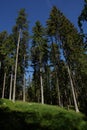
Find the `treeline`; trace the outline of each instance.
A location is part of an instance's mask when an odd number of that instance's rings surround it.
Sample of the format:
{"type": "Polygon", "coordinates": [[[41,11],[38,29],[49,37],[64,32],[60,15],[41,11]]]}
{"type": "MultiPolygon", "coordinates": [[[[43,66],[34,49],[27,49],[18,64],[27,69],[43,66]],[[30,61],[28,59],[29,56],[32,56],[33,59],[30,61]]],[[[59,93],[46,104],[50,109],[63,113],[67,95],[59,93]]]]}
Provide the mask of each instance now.
{"type": "Polygon", "coordinates": [[[12,33],[10,35],[5,31],[1,32],[0,35],[0,90],[0,97],[4,98],[8,98],[11,100],[15,101],[15,99],[23,99],[23,101],[41,102],[42,103],[58,105],[62,107],[67,107],[67,108],[75,106],[76,113],[80,111],[79,110],[86,113],[87,93],[87,88],[86,90],[87,82],[87,50],[83,35],[81,35],[70,21],[54,6],[51,11],[49,17],[46,22],[46,26],[45,27],[39,22],[41,21],[36,21],[35,25],[32,29],[32,35],[29,35],[29,23],[27,19],[27,15],[25,11],[25,9],[21,9],[16,20],[16,24],[15,25],[12,29],[12,33]],[[33,68],[29,70],[29,74],[33,70],[32,74],[32,78],[28,83],[28,80],[26,84],[26,71],[31,67],[33,68]]]}

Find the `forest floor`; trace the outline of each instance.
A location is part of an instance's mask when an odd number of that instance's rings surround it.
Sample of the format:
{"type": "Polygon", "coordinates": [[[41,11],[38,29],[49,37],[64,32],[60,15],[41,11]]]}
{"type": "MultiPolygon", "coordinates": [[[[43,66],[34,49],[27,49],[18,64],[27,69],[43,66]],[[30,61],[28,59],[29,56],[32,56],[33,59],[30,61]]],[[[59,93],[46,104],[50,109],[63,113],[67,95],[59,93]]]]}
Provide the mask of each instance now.
{"type": "Polygon", "coordinates": [[[76,113],[75,111],[71,110],[67,110],[63,108],[61,108],[57,106],[48,105],[44,105],[36,103],[32,103],[17,101],[14,104],[13,102],[6,99],[0,99],[0,130],[87,130],[87,122],[85,116],[81,113],[76,113]]]}

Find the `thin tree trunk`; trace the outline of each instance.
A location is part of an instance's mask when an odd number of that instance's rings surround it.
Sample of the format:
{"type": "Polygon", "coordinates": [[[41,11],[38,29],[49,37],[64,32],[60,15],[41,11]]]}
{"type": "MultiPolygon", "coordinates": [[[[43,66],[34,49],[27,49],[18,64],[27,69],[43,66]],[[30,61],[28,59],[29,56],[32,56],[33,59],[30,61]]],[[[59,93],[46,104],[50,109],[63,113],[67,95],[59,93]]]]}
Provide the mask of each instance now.
{"type": "Polygon", "coordinates": [[[55,65],[56,77],[56,83],[57,91],[58,101],[58,105],[61,106],[60,95],[59,82],[58,75],[57,74],[58,72],[57,65],[55,65]]]}
{"type": "Polygon", "coordinates": [[[57,93],[58,97],[58,105],[61,106],[60,95],[59,82],[58,77],[55,78],[57,78],[56,81],[57,85],[56,83],[57,87],[57,91],[58,95],[57,93]]]}
{"type": "MultiPolygon", "coordinates": [[[[79,111],[77,103],[75,94],[73,81],[71,76],[71,72],[68,64],[67,62],[66,65],[67,68],[70,81],[72,94],[75,107],[76,112],[80,112],[79,111]]],[[[65,60],[67,56],[66,51],[63,50],[63,51],[65,58],[65,60]]],[[[67,60],[66,59],[66,61],[67,61],[67,60]]]]}
{"type": "Polygon", "coordinates": [[[13,75],[13,67],[12,65],[12,70],[10,83],[10,89],[9,96],[9,100],[11,100],[12,92],[12,87],[13,75]]]}
{"type": "Polygon", "coordinates": [[[23,90],[23,102],[25,102],[25,83],[26,85],[25,80],[25,73],[24,75],[24,79],[23,90]]]}
{"type": "MultiPolygon", "coordinates": [[[[26,85],[25,80],[25,71],[24,73],[24,77],[23,90],[23,100],[25,103],[25,83],[26,85]]],[[[24,56],[24,69],[25,67],[25,54],[24,56]]]]}
{"type": "Polygon", "coordinates": [[[1,60],[0,62],[0,70],[1,68],[1,60]]]}
{"type": "Polygon", "coordinates": [[[49,74],[49,81],[50,93],[50,104],[52,104],[52,93],[51,80],[51,71],[49,74]]]}
{"type": "Polygon", "coordinates": [[[41,103],[44,104],[44,95],[43,90],[43,86],[42,73],[42,68],[40,66],[40,78],[41,90],[41,103]]]}
{"type": "MultiPolygon", "coordinates": [[[[55,61],[54,65],[55,67],[56,76],[56,80],[57,92],[58,101],[58,105],[61,106],[60,93],[59,85],[58,72],[58,67],[55,63],[57,62],[55,61]]],[[[51,39],[53,48],[54,53],[55,53],[53,43],[53,39],[51,39]]],[[[58,55],[56,53],[56,57],[55,57],[58,63],[59,58],[58,60],[58,55]]],[[[59,38],[55,37],[55,41],[56,45],[58,40],[57,39],[59,38]]]]}
{"type": "Polygon", "coordinates": [[[19,33],[18,39],[17,50],[16,57],[15,68],[14,81],[13,94],[13,102],[15,102],[15,98],[16,88],[16,83],[17,71],[18,58],[19,48],[20,40],[20,36],[21,30],[20,28],[19,33]]]}
{"type": "Polygon", "coordinates": [[[5,89],[6,77],[6,71],[4,74],[3,86],[2,94],[2,98],[4,98],[5,89]]]}
{"type": "Polygon", "coordinates": [[[79,111],[77,103],[75,94],[74,89],[73,81],[72,81],[70,69],[68,65],[67,66],[68,72],[70,80],[71,88],[73,97],[75,108],[76,112],[80,112],[79,111]]]}

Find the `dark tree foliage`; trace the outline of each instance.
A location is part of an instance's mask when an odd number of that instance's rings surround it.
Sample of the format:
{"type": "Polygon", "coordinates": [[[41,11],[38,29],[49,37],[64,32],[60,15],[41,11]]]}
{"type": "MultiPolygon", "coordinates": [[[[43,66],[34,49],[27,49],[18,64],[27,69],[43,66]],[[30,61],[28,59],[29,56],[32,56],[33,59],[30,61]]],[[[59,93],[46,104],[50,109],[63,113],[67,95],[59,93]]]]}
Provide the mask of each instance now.
{"type": "Polygon", "coordinates": [[[87,23],[87,0],[84,0],[84,7],[78,19],[78,24],[81,30],[80,34],[77,29],[74,26],[64,15],[56,6],[53,6],[53,7],[50,12],[49,17],[46,22],[46,26],[41,26],[43,25],[39,22],[41,21],[36,21],[35,25],[32,29],[32,33],[30,41],[31,44],[29,46],[29,32],[27,16],[27,15],[24,8],[19,11],[15,26],[12,29],[12,34],[9,34],[5,31],[1,32],[0,35],[0,96],[1,98],[3,86],[4,76],[6,74],[5,84],[4,97],[8,98],[9,96],[10,89],[11,82],[13,85],[15,71],[16,51],[17,53],[18,38],[20,35],[20,39],[18,55],[17,69],[16,92],[16,98],[18,99],[22,99],[22,97],[25,102],[25,98],[26,96],[28,101],[39,102],[58,105],[62,107],[66,107],[69,109],[70,107],[74,107],[75,103],[76,103],[80,110],[81,111],[87,114],[86,110],[87,108],[87,88],[86,90],[87,82],[87,50],[85,42],[86,40],[86,36],[84,32],[83,24],[85,20],[87,23]],[[32,78],[28,82],[28,76],[26,76],[26,72],[27,68],[29,70],[30,74],[32,78]],[[27,78],[27,82],[25,85],[25,78],[27,78]],[[12,82],[11,80],[11,76],[13,77],[12,82]],[[25,89],[26,85],[27,87],[25,91],[25,89]],[[31,75],[31,71],[32,71],[32,75],[31,75]]]}

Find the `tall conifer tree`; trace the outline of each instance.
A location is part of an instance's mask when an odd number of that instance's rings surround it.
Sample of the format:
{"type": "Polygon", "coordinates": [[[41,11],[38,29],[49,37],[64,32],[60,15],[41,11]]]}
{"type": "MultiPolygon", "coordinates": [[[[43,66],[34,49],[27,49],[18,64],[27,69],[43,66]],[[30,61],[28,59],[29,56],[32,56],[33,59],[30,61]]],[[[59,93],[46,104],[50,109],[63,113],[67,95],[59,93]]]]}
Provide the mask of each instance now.
{"type": "Polygon", "coordinates": [[[36,71],[39,72],[40,79],[39,82],[40,80],[40,84],[41,90],[40,88],[41,94],[41,103],[44,104],[44,89],[43,85],[44,87],[43,82],[43,71],[44,63],[46,63],[47,59],[45,56],[47,54],[45,53],[47,48],[47,43],[45,42],[47,42],[45,37],[44,36],[44,29],[39,21],[37,21],[35,27],[33,27],[33,34],[32,43],[33,41],[32,48],[32,52],[31,50],[32,54],[31,52],[32,58],[32,63],[37,64],[34,66],[38,67],[34,69],[38,70],[36,71]]]}
{"type": "Polygon", "coordinates": [[[16,20],[16,25],[13,29],[14,40],[17,42],[17,49],[16,54],[15,69],[14,81],[13,96],[13,101],[15,101],[16,86],[17,73],[18,63],[20,64],[21,63],[21,68],[19,68],[23,70],[22,66],[23,64],[23,62],[21,62],[22,61],[24,61],[24,56],[26,51],[26,47],[24,48],[21,47],[24,46],[22,47],[26,46],[26,43],[28,39],[28,25],[27,16],[25,12],[25,9],[21,9],[19,12],[18,17],[16,20]],[[20,48],[20,52],[24,52],[22,56],[22,53],[21,53],[20,54],[20,61],[19,60],[18,62],[19,50],[20,48]]]}

